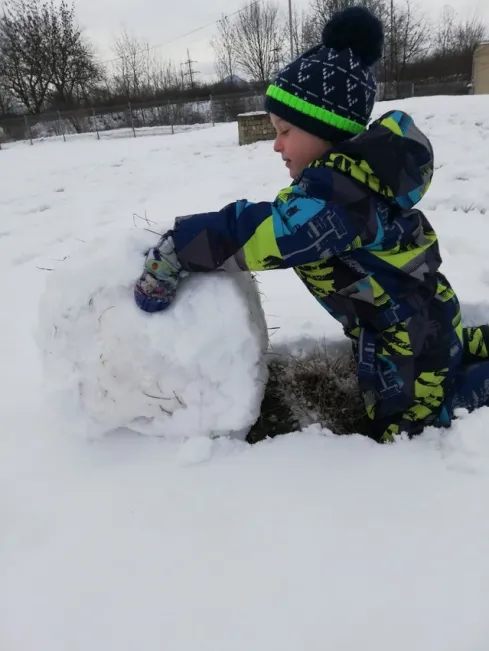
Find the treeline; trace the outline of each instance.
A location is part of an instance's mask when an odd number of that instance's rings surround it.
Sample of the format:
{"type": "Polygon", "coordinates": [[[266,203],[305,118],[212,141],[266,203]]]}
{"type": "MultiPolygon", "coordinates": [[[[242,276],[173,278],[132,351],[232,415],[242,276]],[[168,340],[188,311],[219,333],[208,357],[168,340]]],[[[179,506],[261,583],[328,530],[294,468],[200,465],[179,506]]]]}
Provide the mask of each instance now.
{"type": "Polygon", "coordinates": [[[474,16],[470,18],[460,18],[452,7],[445,6],[435,21],[430,21],[419,5],[412,0],[362,0],[311,0],[308,9],[293,14],[291,39],[288,37],[289,27],[288,19],[273,2],[255,3],[233,18],[224,18],[218,23],[218,35],[212,42],[215,55],[217,76],[222,79],[242,74],[264,83],[291,58],[320,41],[323,25],[336,10],[362,3],[382,19],[385,31],[385,44],[383,57],[377,69],[379,81],[392,82],[415,81],[432,77],[441,81],[457,75],[470,79],[474,48],[486,37],[486,28],[482,20],[474,16]]]}
{"type": "MultiPolygon", "coordinates": [[[[215,59],[216,83],[204,84],[192,69],[192,62],[179,64],[161,59],[149,44],[124,30],[111,45],[115,59],[104,63],[97,55],[95,48],[78,24],[74,5],[53,0],[6,0],[0,18],[0,116],[24,113],[37,114],[52,110],[68,110],[86,106],[116,106],[129,102],[149,102],[166,99],[190,99],[198,96],[225,94],[263,88],[279,69],[293,57],[319,41],[323,24],[336,10],[359,2],[351,0],[311,0],[307,10],[294,12],[291,31],[287,14],[272,0],[260,0],[247,5],[231,17],[224,17],[218,22],[216,34],[211,43],[215,59]]],[[[450,6],[445,7],[436,21],[430,22],[422,9],[411,0],[364,0],[361,4],[368,6],[383,20],[386,33],[384,54],[377,71],[379,81],[395,83],[406,81],[470,79],[474,47],[486,36],[485,25],[476,17],[462,20],[450,6]]]]}

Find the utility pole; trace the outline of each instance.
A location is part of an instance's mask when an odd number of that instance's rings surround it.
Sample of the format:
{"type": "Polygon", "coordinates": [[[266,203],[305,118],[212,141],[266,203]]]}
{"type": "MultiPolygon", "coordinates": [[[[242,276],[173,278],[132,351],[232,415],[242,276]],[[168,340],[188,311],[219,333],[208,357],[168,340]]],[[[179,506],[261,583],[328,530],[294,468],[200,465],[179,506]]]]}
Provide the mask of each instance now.
{"type": "Polygon", "coordinates": [[[183,76],[185,77],[189,77],[190,82],[190,86],[193,90],[195,82],[194,81],[195,75],[199,73],[193,69],[193,64],[198,62],[191,60],[190,55],[189,49],[187,49],[187,60],[180,65],[185,66],[189,69],[183,76]]]}
{"type": "Polygon", "coordinates": [[[391,0],[390,5],[390,54],[391,80],[391,84],[394,79],[394,2],[395,1],[391,0]]]}
{"type": "Polygon", "coordinates": [[[398,44],[397,36],[394,35],[394,0],[390,0],[390,14],[391,32],[390,36],[391,60],[391,81],[392,87],[395,91],[396,99],[398,94],[398,86],[396,77],[397,51],[397,42],[398,44]]]}
{"type": "Polygon", "coordinates": [[[288,0],[289,16],[289,26],[290,48],[290,55],[292,61],[294,58],[293,31],[293,23],[292,4],[292,0],[288,0]]]}

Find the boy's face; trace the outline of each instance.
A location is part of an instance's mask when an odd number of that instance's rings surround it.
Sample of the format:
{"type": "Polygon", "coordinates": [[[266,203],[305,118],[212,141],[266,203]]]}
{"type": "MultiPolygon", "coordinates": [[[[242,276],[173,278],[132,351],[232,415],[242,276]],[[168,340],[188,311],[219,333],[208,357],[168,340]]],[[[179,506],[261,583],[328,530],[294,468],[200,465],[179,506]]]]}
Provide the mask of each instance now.
{"type": "Polygon", "coordinates": [[[271,113],[270,117],[277,134],[274,146],[274,151],[281,154],[286,166],[289,170],[291,178],[295,178],[308,165],[325,154],[332,146],[330,143],[295,126],[275,115],[271,113]]]}

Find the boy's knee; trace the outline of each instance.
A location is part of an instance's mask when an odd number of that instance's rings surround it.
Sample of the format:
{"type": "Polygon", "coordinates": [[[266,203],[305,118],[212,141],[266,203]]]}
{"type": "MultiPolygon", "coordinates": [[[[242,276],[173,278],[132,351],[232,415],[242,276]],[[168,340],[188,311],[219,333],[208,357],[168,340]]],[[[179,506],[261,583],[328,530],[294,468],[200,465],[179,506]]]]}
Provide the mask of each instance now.
{"type": "Polygon", "coordinates": [[[489,405],[489,360],[474,363],[463,367],[454,382],[450,396],[445,405],[445,406],[451,413],[458,408],[462,408],[471,411],[480,407],[489,405]]]}
{"type": "Polygon", "coordinates": [[[464,354],[464,363],[471,363],[483,359],[489,359],[489,325],[483,325],[481,326],[464,328],[463,332],[464,354]]]}

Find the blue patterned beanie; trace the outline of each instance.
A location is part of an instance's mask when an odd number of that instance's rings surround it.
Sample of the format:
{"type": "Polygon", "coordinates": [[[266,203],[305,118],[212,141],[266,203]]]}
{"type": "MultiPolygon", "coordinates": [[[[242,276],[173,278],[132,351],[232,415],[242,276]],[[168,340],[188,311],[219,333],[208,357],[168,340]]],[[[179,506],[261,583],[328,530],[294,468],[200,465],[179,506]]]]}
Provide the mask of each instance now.
{"type": "Polygon", "coordinates": [[[358,6],[345,9],[336,13],[324,27],[321,44],[305,52],[281,71],[266,93],[266,110],[314,135],[332,142],[340,142],[365,130],[373,109],[376,93],[376,81],[371,66],[381,58],[384,38],[382,22],[366,8],[358,6]]]}

